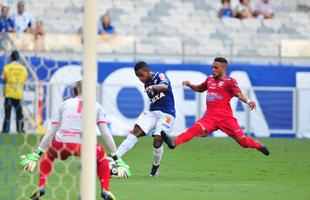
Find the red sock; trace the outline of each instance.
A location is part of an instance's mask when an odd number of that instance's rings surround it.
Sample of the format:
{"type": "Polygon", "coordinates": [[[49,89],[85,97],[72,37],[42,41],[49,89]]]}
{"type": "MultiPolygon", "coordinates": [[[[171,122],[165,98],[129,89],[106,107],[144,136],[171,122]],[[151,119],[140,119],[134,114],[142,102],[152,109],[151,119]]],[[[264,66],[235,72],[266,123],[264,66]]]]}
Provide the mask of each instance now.
{"type": "Polygon", "coordinates": [[[109,163],[107,159],[105,159],[103,160],[98,162],[97,165],[97,175],[98,175],[101,186],[104,190],[109,191],[110,176],[110,172],[109,163]]]}
{"type": "Polygon", "coordinates": [[[240,145],[246,148],[253,148],[257,149],[261,148],[262,144],[259,142],[249,137],[246,137],[237,142],[240,144],[240,145]]]}
{"type": "Polygon", "coordinates": [[[196,136],[201,134],[202,132],[202,128],[199,124],[195,124],[185,132],[181,134],[177,137],[176,137],[174,142],[175,142],[176,145],[180,145],[181,144],[189,141],[196,136]]]}
{"type": "Polygon", "coordinates": [[[55,159],[51,156],[46,152],[47,153],[44,153],[40,161],[40,168],[39,183],[39,187],[45,186],[49,176],[53,168],[54,160],[55,159]]]}

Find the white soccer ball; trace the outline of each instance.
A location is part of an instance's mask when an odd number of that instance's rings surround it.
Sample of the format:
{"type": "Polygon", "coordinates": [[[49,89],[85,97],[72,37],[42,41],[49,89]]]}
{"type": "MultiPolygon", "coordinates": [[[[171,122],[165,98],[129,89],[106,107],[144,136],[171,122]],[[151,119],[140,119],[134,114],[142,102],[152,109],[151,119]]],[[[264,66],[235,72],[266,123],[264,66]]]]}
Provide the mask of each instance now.
{"type": "Polygon", "coordinates": [[[109,157],[107,158],[109,162],[110,174],[111,178],[120,178],[124,179],[128,178],[128,175],[126,169],[122,167],[117,167],[116,162],[112,159],[114,158],[109,157]]]}

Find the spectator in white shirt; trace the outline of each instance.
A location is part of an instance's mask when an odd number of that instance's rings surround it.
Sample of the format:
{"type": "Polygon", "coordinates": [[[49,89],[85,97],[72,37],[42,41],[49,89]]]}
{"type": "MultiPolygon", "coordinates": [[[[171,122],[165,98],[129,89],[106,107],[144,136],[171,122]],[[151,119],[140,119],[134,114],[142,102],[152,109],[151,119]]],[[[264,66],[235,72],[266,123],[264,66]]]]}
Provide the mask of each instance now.
{"type": "Polygon", "coordinates": [[[275,6],[268,0],[261,0],[261,1],[257,3],[253,14],[256,17],[262,19],[269,19],[274,17],[275,10],[275,6]]]}
{"type": "Polygon", "coordinates": [[[240,2],[235,8],[234,13],[236,18],[243,19],[251,18],[252,16],[252,9],[250,4],[250,0],[241,0],[238,2],[240,2]]]}
{"type": "Polygon", "coordinates": [[[19,1],[17,5],[17,12],[13,17],[13,19],[15,23],[15,28],[17,33],[28,32],[31,30],[32,24],[32,20],[31,16],[27,13],[25,11],[25,5],[23,1],[19,1]]]}

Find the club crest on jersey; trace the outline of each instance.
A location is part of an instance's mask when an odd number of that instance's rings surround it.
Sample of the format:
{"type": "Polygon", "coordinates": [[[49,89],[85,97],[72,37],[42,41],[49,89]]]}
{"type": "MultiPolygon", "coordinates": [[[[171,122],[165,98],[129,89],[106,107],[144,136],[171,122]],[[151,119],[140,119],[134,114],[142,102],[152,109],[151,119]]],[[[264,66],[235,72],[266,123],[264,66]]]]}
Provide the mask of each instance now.
{"type": "Polygon", "coordinates": [[[159,76],[160,80],[164,80],[165,79],[165,75],[163,73],[159,74],[159,76]]]}
{"type": "Polygon", "coordinates": [[[224,85],[224,81],[220,81],[218,84],[218,86],[222,87],[224,85]]]}
{"type": "Polygon", "coordinates": [[[151,98],[151,102],[154,103],[158,100],[164,97],[166,95],[162,92],[160,92],[160,93],[151,98]]]}

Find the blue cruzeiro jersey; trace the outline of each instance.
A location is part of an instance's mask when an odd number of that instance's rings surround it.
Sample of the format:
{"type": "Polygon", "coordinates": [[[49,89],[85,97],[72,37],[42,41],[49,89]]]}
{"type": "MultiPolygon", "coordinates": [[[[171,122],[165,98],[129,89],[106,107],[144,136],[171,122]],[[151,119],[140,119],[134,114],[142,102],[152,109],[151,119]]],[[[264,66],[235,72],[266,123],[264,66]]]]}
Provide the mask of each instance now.
{"type": "Polygon", "coordinates": [[[174,99],[170,82],[168,78],[165,74],[157,72],[153,76],[152,80],[144,85],[145,88],[152,85],[164,84],[168,85],[168,88],[166,92],[158,92],[154,90],[150,92],[147,93],[148,97],[149,97],[151,102],[150,107],[150,111],[158,111],[158,110],[171,115],[175,117],[175,110],[174,99]]]}

